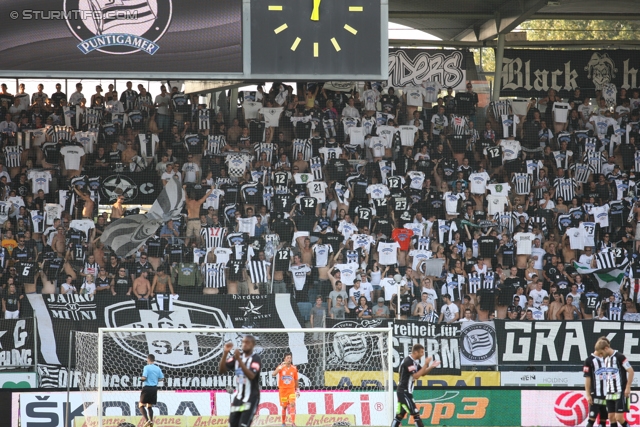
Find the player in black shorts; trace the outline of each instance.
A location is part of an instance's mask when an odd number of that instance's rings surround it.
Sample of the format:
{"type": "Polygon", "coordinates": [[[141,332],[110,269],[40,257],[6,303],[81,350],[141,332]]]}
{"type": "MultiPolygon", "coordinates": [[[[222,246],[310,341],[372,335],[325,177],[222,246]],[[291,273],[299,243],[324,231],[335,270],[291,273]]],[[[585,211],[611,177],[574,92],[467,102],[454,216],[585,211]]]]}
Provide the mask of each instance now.
{"type": "Polygon", "coordinates": [[[153,411],[152,407],[157,404],[157,389],[160,381],[164,381],[164,376],[160,368],[155,363],[155,357],[153,354],[149,354],[147,358],[147,365],[144,367],[142,376],[143,386],[140,397],[139,406],[140,411],[143,417],[146,421],[143,427],[153,427],[153,411]]]}
{"type": "Polygon", "coordinates": [[[597,417],[600,416],[600,426],[604,427],[608,418],[608,414],[606,406],[605,393],[605,380],[604,365],[605,361],[602,352],[596,349],[585,361],[583,367],[583,372],[585,380],[585,390],[589,405],[589,416],[587,427],[593,427],[597,417]]]}
{"type": "Polygon", "coordinates": [[[245,335],[242,341],[242,351],[237,348],[231,357],[230,353],[234,343],[229,342],[225,344],[224,349],[219,368],[219,372],[223,374],[229,371],[234,371],[235,375],[235,389],[232,395],[232,402],[229,419],[229,427],[249,427],[257,410],[260,400],[260,380],[261,360],[259,355],[253,353],[255,342],[255,338],[250,335],[245,335]]]}
{"type": "Polygon", "coordinates": [[[396,415],[390,427],[399,427],[406,414],[413,416],[416,427],[424,427],[419,411],[416,407],[412,394],[414,386],[414,381],[427,374],[433,369],[439,366],[440,362],[436,361],[431,363],[432,359],[430,357],[425,360],[425,367],[420,366],[419,361],[424,355],[424,347],[420,344],[415,344],[412,348],[411,355],[406,357],[399,368],[399,381],[397,391],[397,400],[396,415]]]}
{"type": "Polygon", "coordinates": [[[628,427],[628,423],[625,419],[625,413],[629,412],[631,388],[634,376],[634,371],[629,362],[626,356],[611,348],[609,340],[605,337],[601,337],[596,344],[596,350],[602,353],[605,358],[606,400],[607,410],[609,414],[609,421],[613,425],[617,422],[620,427],[628,427]]]}

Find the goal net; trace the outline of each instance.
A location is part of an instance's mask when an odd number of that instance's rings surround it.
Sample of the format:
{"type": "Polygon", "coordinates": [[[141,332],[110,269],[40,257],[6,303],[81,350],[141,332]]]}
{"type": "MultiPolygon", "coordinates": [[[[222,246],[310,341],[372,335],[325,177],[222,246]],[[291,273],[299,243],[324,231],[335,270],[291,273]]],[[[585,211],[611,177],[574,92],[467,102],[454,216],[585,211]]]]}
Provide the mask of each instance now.
{"type": "Polygon", "coordinates": [[[162,417],[199,417],[199,419],[186,419],[182,425],[223,425],[230,410],[230,392],[234,389],[234,373],[218,374],[224,343],[231,342],[239,349],[244,335],[251,334],[256,338],[255,351],[262,359],[261,384],[261,403],[253,426],[282,425],[277,380],[271,374],[289,352],[299,372],[300,395],[296,404],[296,425],[332,426],[337,425],[359,425],[386,426],[390,424],[393,412],[392,329],[382,328],[297,329],[266,330],[262,329],[187,329],[101,328],[98,333],[76,332],[73,355],[84,404],[83,417],[75,418],[75,426],[90,426],[117,425],[120,421],[140,425],[141,414],[137,405],[142,384],[140,379],[148,354],[153,354],[166,379],[158,390],[158,403],[154,412],[159,426],[162,417]]]}

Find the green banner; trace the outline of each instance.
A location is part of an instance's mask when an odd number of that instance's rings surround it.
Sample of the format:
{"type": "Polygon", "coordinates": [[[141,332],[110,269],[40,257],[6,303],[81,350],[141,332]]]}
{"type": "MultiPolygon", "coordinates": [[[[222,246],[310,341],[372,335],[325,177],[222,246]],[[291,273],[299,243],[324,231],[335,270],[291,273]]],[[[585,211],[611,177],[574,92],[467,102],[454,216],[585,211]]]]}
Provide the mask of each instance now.
{"type": "MultiPolygon", "coordinates": [[[[521,404],[521,392],[516,390],[465,390],[449,391],[436,388],[427,390],[414,390],[413,395],[425,426],[429,425],[440,426],[445,425],[449,427],[460,426],[521,426],[520,408],[521,404]]],[[[413,425],[413,419],[404,418],[403,425],[413,425]]]]}

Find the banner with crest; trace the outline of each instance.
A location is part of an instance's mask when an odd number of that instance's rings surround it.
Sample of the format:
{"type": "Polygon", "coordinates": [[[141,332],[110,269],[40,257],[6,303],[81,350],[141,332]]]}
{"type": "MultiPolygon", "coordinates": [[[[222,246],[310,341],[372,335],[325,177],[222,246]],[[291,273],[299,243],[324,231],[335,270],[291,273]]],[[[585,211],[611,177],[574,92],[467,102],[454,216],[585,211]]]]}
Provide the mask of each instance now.
{"type": "MultiPolygon", "coordinates": [[[[97,332],[99,327],[162,328],[209,328],[213,330],[222,330],[226,328],[244,328],[249,333],[252,328],[301,328],[301,318],[294,299],[288,294],[262,295],[180,295],[178,299],[172,299],[169,310],[160,310],[155,298],[148,303],[134,300],[125,296],[99,295],[95,297],[76,295],[49,295],[31,294],[25,300],[22,308],[24,315],[35,315],[41,345],[38,349],[39,386],[47,388],[66,387],[69,377],[68,368],[70,331],[97,332]]],[[[201,337],[196,336],[185,338],[185,334],[166,333],[159,337],[150,336],[143,342],[133,347],[123,340],[114,339],[109,345],[109,356],[130,362],[132,371],[139,376],[148,354],[154,352],[157,362],[163,364],[166,376],[181,380],[188,368],[203,372],[216,372],[224,340],[240,339],[221,332],[217,343],[204,345],[201,337]],[[170,347],[172,351],[155,352],[159,347],[170,347]],[[188,349],[183,345],[186,338],[189,342],[188,349]]],[[[271,349],[280,353],[288,347],[300,353],[293,355],[302,362],[307,362],[305,350],[291,344],[292,334],[283,334],[276,336],[257,337],[264,359],[271,349]]],[[[220,378],[216,377],[199,378],[199,381],[211,382],[213,388],[225,388],[228,383],[226,376],[220,378]]],[[[91,378],[80,378],[72,371],[72,387],[77,387],[79,381],[95,381],[95,375],[91,378]]],[[[71,360],[72,370],[76,360],[71,360]]]]}
{"type": "MultiPolygon", "coordinates": [[[[459,323],[451,324],[439,324],[414,320],[381,319],[367,320],[339,320],[327,319],[327,327],[336,328],[360,328],[393,327],[393,368],[395,372],[403,360],[411,354],[413,344],[422,344],[425,349],[425,356],[440,362],[440,366],[432,371],[432,375],[460,375],[461,369],[460,343],[461,327],[459,323]]],[[[329,364],[327,370],[349,371],[350,369],[355,371],[361,370],[363,365],[367,366],[367,371],[376,368],[366,364],[377,361],[375,357],[377,350],[375,343],[362,342],[365,336],[351,333],[341,338],[340,346],[332,346],[344,348],[351,355],[354,362],[354,366],[346,365],[342,361],[334,366],[329,364]]]]}

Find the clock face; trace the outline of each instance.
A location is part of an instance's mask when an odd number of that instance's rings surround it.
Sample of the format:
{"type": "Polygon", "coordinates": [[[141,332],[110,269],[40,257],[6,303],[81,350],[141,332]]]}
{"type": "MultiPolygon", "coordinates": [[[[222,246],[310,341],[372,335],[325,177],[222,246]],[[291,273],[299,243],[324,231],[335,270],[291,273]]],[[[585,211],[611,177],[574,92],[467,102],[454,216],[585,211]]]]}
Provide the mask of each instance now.
{"type": "Polygon", "coordinates": [[[313,75],[375,75],[381,73],[381,0],[251,0],[251,73],[261,75],[272,74],[282,78],[294,78],[300,74],[313,75]]]}

